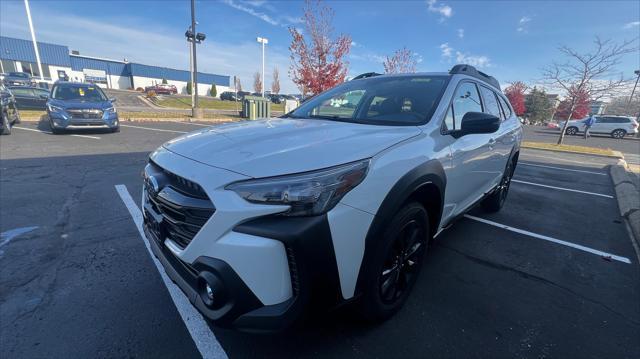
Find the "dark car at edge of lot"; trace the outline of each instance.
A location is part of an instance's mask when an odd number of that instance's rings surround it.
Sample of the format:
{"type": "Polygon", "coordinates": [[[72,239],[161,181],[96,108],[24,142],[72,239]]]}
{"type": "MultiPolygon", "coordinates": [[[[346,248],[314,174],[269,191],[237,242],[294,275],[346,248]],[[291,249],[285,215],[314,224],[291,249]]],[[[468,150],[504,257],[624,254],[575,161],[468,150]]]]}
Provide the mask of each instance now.
{"type": "Polygon", "coordinates": [[[52,132],[56,134],[62,133],[67,130],[78,129],[107,129],[114,133],[120,130],[118,115],[114,105],[115,99],[109,99],[102,90],[101,88],[93,84],[85,83],[57,82],[53,87],[51,91],[51,95],[48,100],[46,106],[52,132]]]}
{"type": "Polygon", "coordinates": [[[18,108],[16,105],[15,99],[13,95],[4,85],[0,84],[0,134],[5,135],[11,134],[11,127],[15,124],[20,122],[20,117],[18,108]]]}
{"type": "Polygon", "coordinates": [[[35,86],[35,82],[29,73],[21,72],[9,72],[3,77],[3,82],[5,86],[35,86]]]}
{"type": "Polygon", "coordinates": [[[17,86],[12,86],[8,88],[14,96],[17,107],[21,110],[46,110],[46,103],[49,96],[49,90],[37,87],[17,86]]]}

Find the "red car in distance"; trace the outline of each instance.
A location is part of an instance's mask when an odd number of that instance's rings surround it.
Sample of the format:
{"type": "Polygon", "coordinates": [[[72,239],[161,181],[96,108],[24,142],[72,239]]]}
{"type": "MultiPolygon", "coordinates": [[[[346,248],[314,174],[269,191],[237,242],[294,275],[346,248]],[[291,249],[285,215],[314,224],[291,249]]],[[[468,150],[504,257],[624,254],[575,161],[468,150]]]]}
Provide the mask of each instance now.
{"type": "Polygon", "coordinates": [[[149,86],[145,87],[145,92],[148,93],[148,92],[153,91],[157,94],[168,94],[166,95],[177,94],[177,91],[178,93],[176,86],[171,84],[155,84],[157,85],[149,86]]]}

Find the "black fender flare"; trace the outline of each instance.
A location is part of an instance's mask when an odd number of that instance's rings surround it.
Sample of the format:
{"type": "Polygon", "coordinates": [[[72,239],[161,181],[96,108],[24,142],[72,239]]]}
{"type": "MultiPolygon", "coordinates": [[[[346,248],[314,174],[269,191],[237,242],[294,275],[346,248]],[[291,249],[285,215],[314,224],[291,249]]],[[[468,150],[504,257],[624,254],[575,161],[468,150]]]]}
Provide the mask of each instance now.
{"type": "Polygon", "coordinates": [[[440,205],[438,209],[436,222],[439,223],[442,213],[444,202],[444,198],[446,183],[446,177],[441,161],[433,159],[426,162],[414,168],[398,180],[387,194],[378,209],[366,235],[364,253],[356,284],[356,295],[361,294],[365,284],[366,279],[369,278],[373,269],[373,254],[378,248],[378,241],[385,229],[388,223],[393,217],[397,211],[414,193],[424,186],[433,185],[438,189],[440,196],[440,205]]]}

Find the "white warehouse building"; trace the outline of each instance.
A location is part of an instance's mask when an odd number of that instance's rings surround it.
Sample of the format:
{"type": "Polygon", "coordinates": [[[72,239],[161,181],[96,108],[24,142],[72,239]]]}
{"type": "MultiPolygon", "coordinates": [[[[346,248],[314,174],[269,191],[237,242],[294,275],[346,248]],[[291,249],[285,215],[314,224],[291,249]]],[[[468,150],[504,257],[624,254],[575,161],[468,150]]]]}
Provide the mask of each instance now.
{"type": "MultiPolygon", "coordinates": [[[[38,42],[38,49],[41,61],[43,82],[50,84],[58,80],[67,79],[71,81],[94,83],[101,87],[113,89],[137,89],[161,83],[166,79],[167,83],[175,85],[179,93],[187,94],[187,85],[190,80],[190,75],[189,71],[101,58],[81,55],[75,51],[70,53],[67,46],[38,42]]],[[[32,42],[28,40],[6,37],[0,37],[0,72],[4,73],[13,72],[25,72],[31,74],[37,81],[41,76],[32,42]]],[[[216,86],[217,95],[229,89],[229,76],[198,72],[198,91],[200,95],[209,95],[212,86],[216,86]]]]}

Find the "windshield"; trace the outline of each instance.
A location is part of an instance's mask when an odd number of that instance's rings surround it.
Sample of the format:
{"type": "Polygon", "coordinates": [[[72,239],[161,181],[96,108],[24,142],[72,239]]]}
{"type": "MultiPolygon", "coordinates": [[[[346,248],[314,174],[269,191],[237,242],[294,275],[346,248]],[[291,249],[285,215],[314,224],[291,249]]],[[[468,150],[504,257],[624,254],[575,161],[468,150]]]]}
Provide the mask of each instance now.
{"type": "Polygon", "coordinates": [[[59,100],[79,100],[83,102],[100,102],[108,100],[103,93],[98,87],[94,86],[72,86],[58,85],[53,89],[52,98],[59,100]]]}
{"type": "Polygon", "coordinates": [[[8,74],[10,75],[8,76],[14,77],[25,78],[29,78],[29,75],[25,73],[21,72],[12,72],[8,74]]]}
{"type": "Polygon", "coordinates": [[[312,98],[287,116],[291,117],[327,119],[331,120],[384,125],[418,125],[427,123],[439,100],[447,82],[447,76],[414,75],[416,76],[377,77],[347,82],[312,98]]]}

